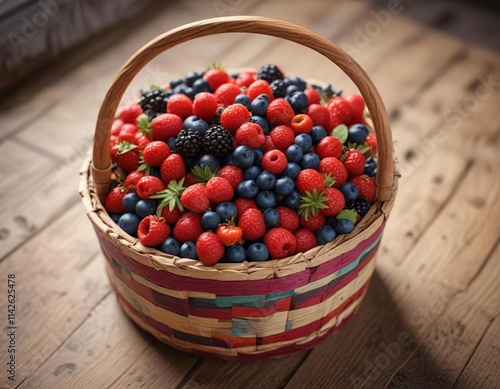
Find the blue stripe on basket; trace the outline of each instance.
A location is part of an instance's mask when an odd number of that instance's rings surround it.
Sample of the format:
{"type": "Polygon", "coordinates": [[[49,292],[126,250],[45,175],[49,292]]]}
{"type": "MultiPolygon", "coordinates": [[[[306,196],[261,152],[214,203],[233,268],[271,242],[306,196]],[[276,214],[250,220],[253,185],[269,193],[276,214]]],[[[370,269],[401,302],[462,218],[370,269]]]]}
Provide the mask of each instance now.
{"type": "Polygon", "coordinates": [[[219,296],[214,299],[198,298],[189,298],[189,305],[202,308],[228,308],[236,306],[247,307],[266,307],[270,302],[282,299],[293,295],[295,291],[291,290],[289,291],[272,294],[260,295],[238,296],[219,296]]]}
{"type": "Polygon", "coordinates": [[[381,233],[377,240],[365,249],[357,259],[343,268],[339,270],[337,274],[338,274],[339,277],[344,275],[350,272],[355,269],[364,258],[379,244],[382,237],[381,233]]]}

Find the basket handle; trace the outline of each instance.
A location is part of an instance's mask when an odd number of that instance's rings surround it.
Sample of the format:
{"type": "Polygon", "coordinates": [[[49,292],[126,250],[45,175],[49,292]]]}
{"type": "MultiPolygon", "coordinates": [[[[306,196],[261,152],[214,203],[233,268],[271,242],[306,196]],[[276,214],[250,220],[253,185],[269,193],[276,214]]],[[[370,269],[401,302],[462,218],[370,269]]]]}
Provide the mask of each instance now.
{"type": "Polygon", "coordinates": [[[367,74],[342,48],[323,37],[304,28],[291,23],[269,18],[250,16],[235,16],[209,19],[187,24],[171,30],[150,41],[131,57],[114,78],[99,111],[94,138],[92,174],[97,194],[102,202],[108,191],[111,178],[111,163],[109,147],[110,130],[120,101],[126,89],[137,73],[150,61],[163,52],[181,43],[201,37],[223,33],[250,33],[267,35],[289,40],[314,50],[328,58],[347,74],[357,87],[364,98],[372,119],[378,143],[377,199],[382,202],[390,200],[393,196],[394,173],[392,135],[386,110],[380,95],[367,74]]]}

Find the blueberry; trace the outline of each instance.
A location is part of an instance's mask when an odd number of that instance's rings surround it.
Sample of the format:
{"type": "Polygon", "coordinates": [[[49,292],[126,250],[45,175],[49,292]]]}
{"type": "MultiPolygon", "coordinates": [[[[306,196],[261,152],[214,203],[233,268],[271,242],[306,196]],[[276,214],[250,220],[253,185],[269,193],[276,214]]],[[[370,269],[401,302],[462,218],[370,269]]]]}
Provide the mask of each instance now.
{"type": "Polygon", "coordinates": [[[300,194],[298,191],[294,190],[288,195],[283,198],[283,205],[291,209],[297,209],[300,202],[300,194]]]}
{"type": "Polygon", "coordinates": [[[280,220],[280,215],[278,211],[274,208],[267,208],[262,212],[264,217],[265,225],[267,229],[277,226],[280,220]]]}
{"type": "Polygon", "coordinates": [[[244,171],[244,180],[251,180],[255,181],[257,177],[261,172],[261,168],[257,166],[254,165],[249,167],[244,171]]]}
{"type": "Polygon", "coordinates": [[[295,184],[293,179],[287,176],[282,176],[284,177],[281,177],[277,180],[275,188],[275,192],[279,195],[283,195],[284,196],[289,194],[293,192],[295,184]]]}
{"type": "Polygon", "coordinates": [[[336,234],[334,230],[331,226],[327,225],[324,226],[317,230],[316,235],[319,245],[323,245],[332,241],[336,238],[336,234]]]}
{"type": "Polygon", "coordinates": [[[239,197],[248,198],[252,198],[256,196],[259,192],[259,188],[257,186],[256,182],[252,180],[244,180],[238,184],[236,191],[239,197]]]}
{"type": "Polygon", "coordinates": [[[297,163],[293,162],[289,162],[286,167],[282,174],[287,177],[291,178],[294,182],[296,180],[301,170],[301,168],[297,163]]]}
{"type": "Polygon", "coordinates": [[[245,249],[242,245],[238,244],[234,244],[236,245],[231,246],[226,249],[224,262],[235,263],[239,263],[243,262],[246,258],[246,253],[245,249]]]}
{"type": "Polygon", "coordinates": [[[221,223],[221,219],[220,215],[216,212],[212,211],[208,211],[203,214],[201,218],[201,223],[202,227],[206,230],[211,230],[215,231],[220,223],[221,223]]]}
{"type": "Polygon", "coordinates": [[[294,95],[292,94],[300,91],[297,85],[288,85],[286,89],[286,96],[289,96],[294,95]]]}
{"type": "Polygon", "coordinates": [[[369,175],[367,176],[374,177],[376,174],[377,170],[377,166],[376,161],[372,158],[374,157],[368,157],[365,162],[364,174],[369,175]]]}
{"type": "Polygon", "coordinates": [[[340,185],[338,189],[340,190],[344,197],[346,203],[351,201],[355,201],[359,196],[359,191],[356,185],[352,183],[348,182],[343,183],[345,184],[340,185]]]}
{"type": "Polygon", "coordinates": [[[192,241],[187,241],[180,246],[180,256],[184,258],[188,258],[195,259],[197,258],[196,251],[196,246],[194,242],[192,241]]]}
{"type": "Polygon", "coordinates": [[[250,117],[250,122],[258,124],[262,129],[265,135],[269,135],[270,131],[270,126],[268,121],[263,117],[255,115],[254,115],[250,117]]]}
{"type": "Polygon", "coordinates": [[[301,111],[306,110],[309,104],[307,96],[304,92],[298,91],[292,94],[289,98],[289,102],[295,112],[301,111]]]}
{"type": "Polygon", "coordinates": [[[136,236],[137,229],[139,225],[140,221],[140,219],[136,214],[131,212],[127,212],[122,215],[118,221],[118,226],[123,230],[130,235],[136,236]]]}
{"type": "Polygon", "coordinates": [[[234,100],[234,103],[238,103],[243,105],[244,106],[250,111],[251,109],[251,102],[250,98],[246,95],[242,94],[238,95],[237,95],[234,100]]]}
{"type": "Polygon", "coordinates": [[[183,94],[190,98],[193,101],[196,94],[196,93],[194,89],[184,84],[180,84],[173,89],[174,94],[183,94]]]}
{"type": "Polygon", "coordinates": [[[268,190],[270,191],[274,189],[277,180],[275,175],[267,171],[263,171],[256,179],[256,183],[259,189],[264,190],[268,190]]]}
{"type": "Polygon", "coordinates": [[[189,171],[196,165],[196,160],[192,158],[186,157],[185,156],[184,161],[186,168],[186,170],[189,171]]]}
{"type": "Polygon", "coordinates": [[[264,116],[266,115],[267,109],[269,105],[269,99],[266,94],[261,94],[254,99],[251,104],[251,108],[250,109],[253,115],[264,116]]]}
{"type": "Polygon", "coordinates": [[[255,156],[254,159],[254,165],[256,166],[260,166],[260,163],[262,159],[263,153],[264,152],[260,149],[254,149],[253,151],[255,156]]]}
{"type": "Polygon", "coordinates": [[[136,192],[132,192],[127,194],[126,194],[122,200],[122,204],[128,213],[129,212],[135,212],[135,209],[137,202],[141,200],[141,199],[137,194],[136,192]]]}
{"type": "Polygon", "coordinates": [[[286,157],[289,162],[300,162],[302,158],[304,153],[302,149],[299,145],[295,144],[294,144],[290,146],[289,146],[285,153],[286,157]]]}
{"type": "Polygon", "coordinates": [[[167,142],[166,142],[170,149],[172,153],[175,153],[176,151],[176,138],[174,137],[172,137],[168,139],[167,142]]]}
{"type": "Polygon", "coordinates": [[[197,93],[204,92],[210,92],[210,87],[208,83],[205,79],[201,78],[200,78],[195,81],[194,81],[192,86],[193,90],[197,93]]]}
{"type": "Polygon", "coordinates": [[[303,169],[311,168],[312,169],[316,169],[316,171],[319,165],[320,161],[320,157],[316,154],[311,152],[304,155],[303,159],[302,159],[300,164],[303,169]]]}
{"type": "Polygon", "coordinates": [[[294,143],[299,146],[302,150],[304,154],[309,152],[312,146],[312,138],[309,134],[301,133],[302,134],[298,134],[295,138],[295,142],[294,143]]]}
{"type": "Polygon", "coordinates": [[[276,196],[273,192],[267,191],[262,191],[257,195],[256,202],[257,206],[261,209],[273,208],[276,207],[277,201],[276,196]]]}
{"type": "Polygon", "coordinates": [[[150,175],[161,179],[161,170],[160,166],[154,166],[152,167],[151,168],[151,173],[150,175]]]}
{"type": "Polygon", "coordinates": [[[221,158],[220,157],[221,164],[225,166],[226,165],[234,164],[234,151],[231,151],[225,155],[221,158]]]}
{"type": "Polygon", "coordinates": [[[205,165],[209,167],[212,172],[216,172],[220,167],[218,158],[213,155],[209,154],[203,154],[199,159],[197,165],[205,165]]]}
{"type": "Polygon", "coordinates": [[[286,79],[287,84],[291,85],[295,85],[300,91],[304,91],[304,90],[306,87],[306,82],[304,81],[300,78],[296,76],[291,76],[286,79]]]}
{"type": "Polygon", "coordinates": [[[236,165],[240,167],[245,168],[250,166],[253,164],[255,157],[255,153],[254,155],[253,150],[246,146],[242,145],[237,147],[234,151],[234,153],[233,158],[236,165]]]}
{"type": "Polygon", "coordinates": [[[347,219],[335,219],[333,226],[334,230],[339,234],[346,234],[351,232],[354,228],[354,223],[351,221],[347,219]]]}
{"type": "Polygon", "coordinates": [[[198,80],[203,78],[204,72],[191,72],[186,75],[186,85],[193,87],[194,83],[198,80]]]}
{"type": "Polygon", "coordinates": [[[365,125],[361,124],[355,124],[348,129],[348,142],[355,143],[359,145],[365,144],[364,143],[369,133],[367,128],[365,125]]]}
{"type": "Polygon", "coordinates": [[[110,213],[109,215],[113,221],[114,221],[117,225],[120,218],[121,218],[122,214],[114,213],[110,213]]]}
{"type": "Polygon", "coordinates": [[[190,129],[198,132],[203,135],[207,130],[209,126],[209,124],[204,120],[194,115],[191,115],[184,120],[183,124],[183,128],[186,130],[190,129]]]}
{"type": "Polygon", "coordinates": [[[223,221],[229,220],[237,215],[237,209],[234,203],[230,202],[225,202],[218,204],[215,209],[215,212],[220,216],[223,221]]]}
{"type": "Polygon", "coordinates": [[[151,199],[149,200],[142,200],[142,199],[137,202],[135,209],[136,214],[140,217],[143,218],[147,216],[148,215],[153,214],[156,212],[157,206],[156,201],[151,199]]]}
{"type": "Polygon", "coordinates": [[[314,125],[312,128],[311,132],[310,134],[312,138],[313,144],[314,145],[318,144],[321,140],[322,139],[327,136],[327,133],[324,127],[320,125],[314,125]]]}
{"type": "Polygon", "coordinates": [[[173,89],[180,85],[184,84],[185,81],[181,78],[176,77],[171,79],[170,84],[171,89],[173,89]]]}
{"type": "Polygon", "coordinates": [[[261,243],[254,243],[249,246],[247,250],[247,254],[248,260],[253,261],[263,261],[267,260],[269,256],[269,252],[265,244],[261,243]]]}
{"type": "Polygon", "coordinates": [[[160,251],[171,255],[178,256],[180,253],[180,248],[181,246],[179,241],[172,237],[168,237],[161,245],[160,247],[160,251]]]}

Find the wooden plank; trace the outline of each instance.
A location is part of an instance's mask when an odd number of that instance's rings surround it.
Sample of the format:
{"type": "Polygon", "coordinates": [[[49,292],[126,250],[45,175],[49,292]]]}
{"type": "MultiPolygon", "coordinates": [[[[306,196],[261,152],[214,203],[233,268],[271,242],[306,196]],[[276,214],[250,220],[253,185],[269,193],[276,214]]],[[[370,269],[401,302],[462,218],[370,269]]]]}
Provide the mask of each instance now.
{"type": "MultiPolygon", "coordinates": [[[[35,237],[0,263],[0,275],[15,274],[16,287],[18,296],[16,308],[16,318],[18,325],[18,350],[16,363],[18,364],[16,383],[21,382],[38,368],[87,317],[94,307],[109,291],[100,255],[96,255],[99,249],[96,239],[90,224],[83,214],[82,206],[78,204],[67,210],[64,215],[35,237]],[[74,233],[68,233],[69,227],[74,233]]],[[[6,382],[6,369],[1,369],[0,374],[0,382],[6,382]]],[[[1,308],[4,313],[6,301],[1,301],[1,308]]],[[[2,336],[1,343],[6,342],[6,338],[2,336]]]]}

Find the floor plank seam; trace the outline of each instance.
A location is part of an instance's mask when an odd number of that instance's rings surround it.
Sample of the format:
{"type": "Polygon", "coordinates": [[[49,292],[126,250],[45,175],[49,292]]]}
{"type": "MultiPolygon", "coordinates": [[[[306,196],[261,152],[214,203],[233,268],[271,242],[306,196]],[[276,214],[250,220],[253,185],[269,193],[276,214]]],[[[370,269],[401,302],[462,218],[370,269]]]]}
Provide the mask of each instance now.
{"type": "Polygon", "coordinates": [[[313,350],[314,349],[310,349],[305,352],[303,357],[299,363],[295,371],[293,371],[285,377],[286,383],[282,388],[282,389],[286,389],[293,378],[300,369],[302,365],[303,365],[310,355],[313,350]]]}
{"type": "Polygon", "coordinates": [[[193,377],[200,368],[204,360],[204,358],[198,358],[197,360],[189,370],[183,378],[175,388],[176,389],[181,389],[185,387],[193,377]]]}
{"type": "Polygon", "coordinates": [[[18,137],[16,132],[15,136],[11,137],[10,140],[11,141],[38,154],[51,160],[56,163],[60,164],[64,162],[58,155],[36,145],[18,137]]]}
{"type": "Polygon", "coordinates": [[[497,248],[500,243],[500,239],[498,239],[486,257],[485,261],[483,262],[477,272],[467,284],[465,290],[467,290],[475,281],[483,271],[487,264],[493,257],[497,248]]]}
{"type": "Polygon", "coordinates": [[[139,358],[149,350],[152,345],[151,341],[148,341],[148,346],[139,354],[137,358],[132,361],[127,367],[127,368],[123,370],[123,371],[108,387],[107,385],[107,389],[111,388],[115,383],[119,381],[119,379],[127,373],[132,366],[136,363],[139,358]]]}

